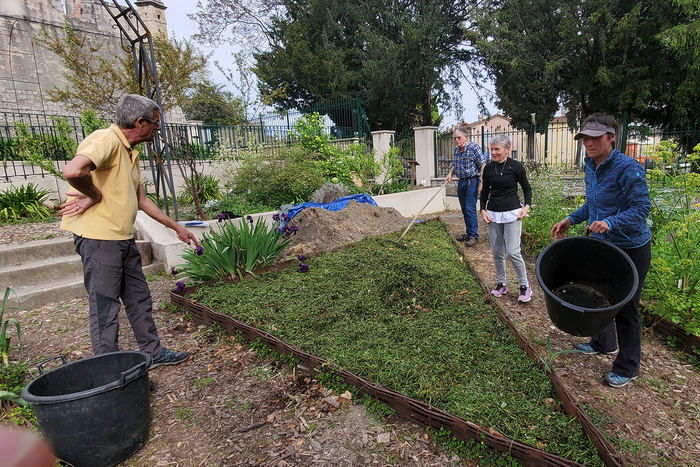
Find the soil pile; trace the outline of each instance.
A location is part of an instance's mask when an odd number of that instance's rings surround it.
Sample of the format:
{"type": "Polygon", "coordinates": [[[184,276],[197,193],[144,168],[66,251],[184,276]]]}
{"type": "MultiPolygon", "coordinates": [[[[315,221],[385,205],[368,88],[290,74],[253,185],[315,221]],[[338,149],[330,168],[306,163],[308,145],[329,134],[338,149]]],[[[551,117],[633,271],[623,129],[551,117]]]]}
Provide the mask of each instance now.
{"type": "Polygon", "coordinates": [[[394,208],[374,206],[369,204],[350,201],[346,207],[339,211],[330,211],[320,208],[308,208],[303,210],[288,223],[299,228],[284,253],[285,256],[297,255],[302,254],[306,255],[322,251],[332,250],[348,244],[357,242],[368,236],[384,235],[406,227],[411,220],[404,217],[394,208]]]}

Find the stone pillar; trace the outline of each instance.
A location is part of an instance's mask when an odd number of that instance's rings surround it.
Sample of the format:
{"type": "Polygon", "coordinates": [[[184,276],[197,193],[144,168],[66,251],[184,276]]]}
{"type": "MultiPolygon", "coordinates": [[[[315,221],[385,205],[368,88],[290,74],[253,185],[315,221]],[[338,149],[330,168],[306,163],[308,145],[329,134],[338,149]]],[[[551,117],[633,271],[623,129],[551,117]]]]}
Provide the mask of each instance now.
{"type": "MultiPolygon", "coordinates": [[[[384,130],[372,132],[373,143],[373,147],[375,155],[375,160],[378,164],[381,163],[382,156],[391,149],[391,143],[395,133],[394,131],[384,130]]],[[[378,185],[384,183],[384,176],[379,173],[375,181],[378,185]]]]}
{"type": "Polygon", "coordinates": [[[416,161],[420,164],[416,168],[416,183],[428,187],[432,186],[432,180],[435,175],[436,170],[435,161],[435,139],[438,128],[437,126],[414,127],[415,141],[415,147],[416,161]]]}

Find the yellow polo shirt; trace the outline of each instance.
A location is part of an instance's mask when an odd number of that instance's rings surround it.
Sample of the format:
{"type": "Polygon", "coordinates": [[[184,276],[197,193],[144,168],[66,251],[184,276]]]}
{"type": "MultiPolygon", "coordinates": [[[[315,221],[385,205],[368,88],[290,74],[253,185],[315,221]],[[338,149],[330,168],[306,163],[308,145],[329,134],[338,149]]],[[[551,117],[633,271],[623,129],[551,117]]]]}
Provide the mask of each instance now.
{"type": "Polygon", "coordinates": [[[141,181],[138,152],[130,147],[124,135],[116,125],[111,125],[109,128],[92,132],[78,147],[76,153],[88,157],[97,168],[91,172],[93,182],[103,195],[102,200],[80,215],[73,217],[64,214],[60,228],[86,238],[102,240],[125,240],[133,238],[133,226],[138,209],[137,189],[141,181]]]}

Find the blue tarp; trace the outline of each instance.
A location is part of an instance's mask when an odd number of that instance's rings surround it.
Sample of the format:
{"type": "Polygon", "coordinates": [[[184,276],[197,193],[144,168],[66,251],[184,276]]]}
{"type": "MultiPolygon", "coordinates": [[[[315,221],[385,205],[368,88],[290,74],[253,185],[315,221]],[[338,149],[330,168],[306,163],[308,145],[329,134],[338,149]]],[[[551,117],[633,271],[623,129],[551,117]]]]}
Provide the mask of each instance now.
{"type": "Polygon", "coordinates": [[[332,211],[338,211],[342,209],[347,205],[349,201],[356,201],[360,203],[367,203],[373,206],[377,206],[377,203],[367,194],[358,194],[340,198],[330,203],[319,203],[309,202],[296,205],[291,208],[287,213],[290,219],[291,219],[305,208],[311,208],[313,207],[320,208],[332,211]]]}

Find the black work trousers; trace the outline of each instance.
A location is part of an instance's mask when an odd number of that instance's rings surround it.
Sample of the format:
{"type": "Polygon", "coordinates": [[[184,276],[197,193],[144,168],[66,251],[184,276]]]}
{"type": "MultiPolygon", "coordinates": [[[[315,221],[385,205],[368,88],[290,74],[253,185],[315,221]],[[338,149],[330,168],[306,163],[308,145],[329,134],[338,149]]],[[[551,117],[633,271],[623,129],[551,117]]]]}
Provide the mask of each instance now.
{"type": "Polygon", "coordinates": [[[163,351],[152,314],[152,300],[150,291],[142,269],[141,256],[134,240],[99,240],[86,238],[74,235],[76,250],[82,259],[85,285],[89,298],[89,311],[91,344],[95,355],[110,352],[118,351],[119,313],[122,301],[140,350],[157,357],[163,351]]]}
{"type": "Polygon", "coordinates": [[[651,242],[647,242],[644,246],[632,249],[623,249],[633,262],[638,273],[639,279],[638,287],[631,301],[619,311],[614,321],[603,332],[592,337],[590,346],[596,351],[613,352],[619,347],[619,353],[613,363],[612,371],[621,377],[630,378],[639,375],[639,371],[641,356],[641,319],[639,313],[639,303],[642,289],[651,261],[651,242]]]}

